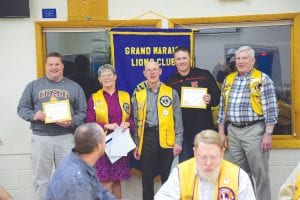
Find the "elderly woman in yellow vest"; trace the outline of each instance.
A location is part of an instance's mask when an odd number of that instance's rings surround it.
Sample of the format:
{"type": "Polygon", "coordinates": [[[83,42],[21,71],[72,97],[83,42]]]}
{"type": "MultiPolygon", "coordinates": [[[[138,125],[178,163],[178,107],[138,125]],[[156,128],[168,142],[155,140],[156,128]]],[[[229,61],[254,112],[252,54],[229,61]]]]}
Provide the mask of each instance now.
{"type": "Polygon", "coordinates": [[[279,191],[278,198],[278,200],[299,200],[300,198],[300,161],[293,171],[282,186],[281,187],[279,191]]]}
{"type": "Polygon", "coordinates": [[[227,161],[223,160],[224,152],[223,144],[218,133],[212,130],[203,130],[195,136],[194,143],[194,157],[186,161],[181,163],[173,169],[167,181],[159,190],[155,196],[154,200],[213,200],[211,199],[220,200],[256,200],[249,176],[246,172],[237,166],[227,161]]]}
{"type": "MultiPolygon", "coordinates": [[[[116,79],[117,77],[114,68],[110,64],[105,64],[99,68],[98,73],[98,78],[103,87],[103,88],[98,91],[91,96],[88,101],[88,106],[86,120],[88,122],[92,122],[96,121],[105,129],[108,135],[118,127],[124,130],[130,127],[132,133],[134,125],[133,119],[133,115],[131,107],[130,98],[129,93],[122,91],[116,89],[116,79]]],[[[129,159],[126,155],[120,159],[112,164],[106,154],[96,162],[95,166],[96,170],[96,174],[99,180],[104,187],[110,191],[115,195],[117,199],[121,199],[121,186],[120,181],[126,179],[130,177],[129,164],[129,159]]]]}

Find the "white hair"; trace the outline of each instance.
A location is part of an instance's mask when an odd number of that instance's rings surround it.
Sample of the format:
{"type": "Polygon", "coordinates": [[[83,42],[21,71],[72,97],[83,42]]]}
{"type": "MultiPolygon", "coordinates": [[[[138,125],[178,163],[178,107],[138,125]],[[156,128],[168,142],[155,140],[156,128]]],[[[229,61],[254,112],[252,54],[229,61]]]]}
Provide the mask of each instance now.
{"type": "Polygon", "coordinates": [[[249,46],[242,46],[237,50],[235,52],[235,56],[236,56],[242,52],[247,52],[248,54],[251,58],[255,58],[255,53],[253,49],[249,46]]]}

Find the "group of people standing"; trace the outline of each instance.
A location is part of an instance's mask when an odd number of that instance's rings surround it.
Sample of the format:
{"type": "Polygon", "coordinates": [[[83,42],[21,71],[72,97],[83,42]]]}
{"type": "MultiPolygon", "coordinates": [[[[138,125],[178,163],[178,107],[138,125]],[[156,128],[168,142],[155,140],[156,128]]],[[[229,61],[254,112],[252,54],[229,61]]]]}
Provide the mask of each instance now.
{"type": "MultiPolygon", "coordinates": [[[[141,161],[143,200],[162,199],[186,199],[193,197],[204,199],[210,199],[219,195],[218,199],[255,199],[254,190],[258,200],[271,200],[268,162],[269,152],[272,140],[271,135],[277,121],[278,109],[274,86],[270,78],[265,74],[254,68],[255,62],[254,50],[250,47],[244,45],[235,52],[237,72],[231,74],[226,77],[222,86],[221,91],[209,70],[190,67],[191,60],[189,49],[185,47],[177,47],[174,52],[174,61],[177,69],[165,84],[160,81],[162,70],[158,63],[150,59],[143,71],[146,81],[135,89],[132,97],[126,92],[116,89],[116,82],[117,76],[113,67],[107,64],[100,67],[98,71],[98,79],[103,87],[88,98],[87,104],[83,89],[76,83],[63,76],[63,67],[62,57],[57,53],[48,53],[45,66],[46,76],[33,81],[27,85],[23,93],[18,106],[18,114],[24,119],[30,122],[33,133],[32,142],[32,162],[34,178],[34,191],[37,199],[45,199],[47,188],[53,188],[47,194],[47,199],[66,199],[65,193],[53,190],[55,181],[49,182],[53,167],[58,165],[74,146],[74,140],[73,133],[75,129],[75,148],[69,159],[79,163],[78,158],[95,167],[97,180],[89,167],[80,168],[83,178],[90,177],[93,181],[87,182],[80,189],[71,191],[74,198],[78,192],[92,192],[96,198],[99,191],[103,195],[103,190],[91,184],[99,180],[104,188],[112,192],[117,199],[121,198],[121,181],[130,177],[129,160],[126,155],[113,164],[103,152],[104,147],[103,138],[119,127],[124,130],[129,128],[137,147],[133,152],[134,158],[141,161]],[[43,102],[69,100],[72,120],[58,121],[54,123],[45,123],[45,114],[42,108],[43,102]],[[101,126],[105,135],[90,148],[94,149],[86,152],[82,150],[80,133],[91,127],[82,127],[84,122],[95,122],[101,126]],[[203,96],[204,108],[195,108],[181,107],[182,87],[205,88],[207,92],[203,96]],[[163,185],[154,198],[154,179],[158,168],[163,185]],[[215,131],[211,108],[219,105],[218,122],[219,135],[215,131]],[[169,176],[173,159],[178,155],[180,164],[169,176]],[[228,148],[232,164],[223,159],[225,148],[228,148]],[[253,191],[250,180],[253,176],[255,181],[253,191]],[[92,159],[83,155],[93,153],[92,159]],[[228,138],[224,135],[227,126],[228,138]],[[223,182],[219,181],[221,176],[223,182]]],[[[65,178],[68,176],[58,176],[54,174],[53,178],[65,178]]],[[[90,144],[91,141],[84,140],[83,144],[90,144]]],[[[104,193],[108,200],[112,197],[104,193]]],[[[68,167],[65,160],[63,166],[68,167]]]]}

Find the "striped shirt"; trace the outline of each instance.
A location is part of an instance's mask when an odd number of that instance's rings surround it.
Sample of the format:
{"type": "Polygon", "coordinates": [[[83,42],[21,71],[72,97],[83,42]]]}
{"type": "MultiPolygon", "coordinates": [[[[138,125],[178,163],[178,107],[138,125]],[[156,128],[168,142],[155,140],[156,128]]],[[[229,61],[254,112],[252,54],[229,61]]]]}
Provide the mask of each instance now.
{"type": "MultiPolygon", "coordinates": [[[[261,100],[263,111],[263,115],[259,115],[252,110],[250,99],[250,91],[249,87],[251,71],[243,76],[236,75],[235,79],[229,95],[228,108],[227,113],[225,113],[224,108],[224,99],[222,94],[220,100],[218,117],[217,124],[224,124],[226,121],[234,123],[239,124],[260,120],[264,120],[267,125],[276,124],[278,117],[278,107],[276,95],[274,85],[271,79],[267,75],[263,73],[262,80],[262,84],[260,89],[261,93],[261,100]]],[[[224,87],[225,80],[222,86],[224,87]]]]}

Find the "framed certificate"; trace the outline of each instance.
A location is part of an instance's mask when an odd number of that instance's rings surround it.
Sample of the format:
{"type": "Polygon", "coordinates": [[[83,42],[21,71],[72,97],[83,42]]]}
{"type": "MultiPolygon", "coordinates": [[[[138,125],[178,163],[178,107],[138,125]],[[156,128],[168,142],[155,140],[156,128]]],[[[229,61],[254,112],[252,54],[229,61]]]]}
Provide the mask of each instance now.
{"type": "Polygon", "coordinates": [[[45,123],[54,123],[60,121],[65,121],[70,120],[72,119],[70,109],[70,105],[69,100],[62,100],[58,101],[54,101],[46,102],[42,104],[43,110],[46,116],[45,119],[45,123]]]}
{"type": "Polygon", "coordinates": [[[199,108],[206,109],[207,105],[205,103],[203,99],[203,95],[206,94],[207,94],[207,88],[203,88],[187,87],[182,87],[181,90],[181,107],[188,108],[199,108]]]}

